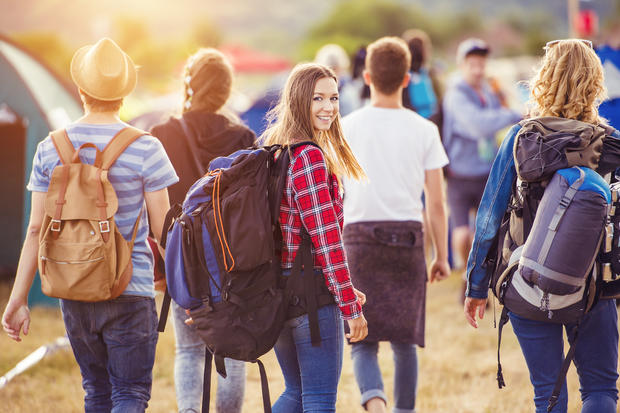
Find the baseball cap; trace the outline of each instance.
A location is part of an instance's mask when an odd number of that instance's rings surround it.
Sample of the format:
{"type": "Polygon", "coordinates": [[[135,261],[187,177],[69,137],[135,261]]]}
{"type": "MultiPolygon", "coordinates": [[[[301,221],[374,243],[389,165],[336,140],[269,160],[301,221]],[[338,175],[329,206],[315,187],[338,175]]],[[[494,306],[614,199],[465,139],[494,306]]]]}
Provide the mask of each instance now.
{"type": "Polygon", "coordinates": [[[490,47],[484,40],[477,38],[468,38],[458,45],[456,58],[459,63],[463,61],[468,54],[474,53],[478,53],[483,55],[487,55],[490,51],[490,47]]]}

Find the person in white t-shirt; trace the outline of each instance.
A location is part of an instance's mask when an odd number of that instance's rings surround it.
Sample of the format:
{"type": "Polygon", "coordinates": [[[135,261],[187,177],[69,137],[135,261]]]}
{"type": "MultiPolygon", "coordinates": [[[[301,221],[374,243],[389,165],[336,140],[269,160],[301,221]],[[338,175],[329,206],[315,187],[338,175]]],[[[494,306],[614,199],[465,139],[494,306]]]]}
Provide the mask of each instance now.
{"type": "Polygon", "coordinates": [[[428,225],[435,253],[429,272],[431,282],[445,279],[451,273],[447,258],[447,223],[442,169],[448,162],[436,125],[402,106],[402,90],[409,82],[410,52],[402,39],[387,36],[368,46],[364,78],[371,91],[371,104],[346,116],[343,121],[344,136],[368,177],[368,181],[356,181],[344,178],[344,242],[352,279],[368,295],[364,311],[368,321],[369,333],[365,340],[352,344],[352,355],[356,379],[360,388],[362,405],[371,413],[386,411],[387,400],[377,359],[379,341],[391,341],[395,361],[394,412],[414,412],[417,383],[417,363],[416,346],[424,346],[425,301],[427,274],[424,252],[422,192],[425,194],[428,225]]]}

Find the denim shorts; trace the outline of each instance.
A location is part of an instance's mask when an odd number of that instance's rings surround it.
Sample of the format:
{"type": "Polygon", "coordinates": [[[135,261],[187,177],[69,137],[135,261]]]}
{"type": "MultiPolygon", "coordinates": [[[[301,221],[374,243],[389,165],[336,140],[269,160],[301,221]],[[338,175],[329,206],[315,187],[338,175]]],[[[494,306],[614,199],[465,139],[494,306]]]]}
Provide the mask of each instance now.
{"type": "Polygon", "coordinates": [[[447,201],[449,208],[452,227],[455,228],[466,226],[470,226],[470,212],[477,209],[480,203],[486,184],[487,176],[477,177],[469,177],[451,176],[447,178],[447,201]]]}

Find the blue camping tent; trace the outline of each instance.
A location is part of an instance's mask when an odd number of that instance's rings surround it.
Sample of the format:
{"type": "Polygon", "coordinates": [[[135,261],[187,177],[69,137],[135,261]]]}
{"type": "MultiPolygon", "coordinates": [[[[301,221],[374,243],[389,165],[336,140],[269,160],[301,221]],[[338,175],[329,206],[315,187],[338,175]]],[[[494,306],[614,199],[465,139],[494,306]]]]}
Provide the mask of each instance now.
{"type": "MultiPolygon", "coordinates": [[[[49,131],[62,127],[83,114],[77,90],[66,83],[37,58],[6,36],[0,34],[0,135],[2,150],[0,154],[0,195],[4,201],[0,203],[0,216],[4,235],[0,239],[0,272],[12,275],[16,268],[30,212],[30,197],[25,188],[32,166],[32,161],[38,143],[48,135],[49,131]]],[[[54,304],[58,302],[41,295],[40,282],[38,275],[29,300],[33,304],[54,304]]]]}
{"type": "Polygon", "coordinates": [[[620,128],[620,50],[607,45],[603,45],[595,49],[603,65],[605,80],[605,84],[607,88],[608,95],[608,99],[603,102],[599,108],[599,113],[609,121],[610,125],[616,128],[620,128]]]}

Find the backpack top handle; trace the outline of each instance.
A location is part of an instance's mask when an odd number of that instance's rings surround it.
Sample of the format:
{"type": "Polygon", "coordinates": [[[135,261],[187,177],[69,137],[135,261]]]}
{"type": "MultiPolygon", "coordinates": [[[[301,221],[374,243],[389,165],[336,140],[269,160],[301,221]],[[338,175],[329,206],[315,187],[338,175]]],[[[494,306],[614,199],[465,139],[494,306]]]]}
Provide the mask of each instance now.
{"type": "Polygon", "coordinates": [[[96,152],[95,160],[93,165],[98,168],[101,168],[102,159],[102,153],[97,147],[94,143],[83,143],[79,148],[75,150],[72,156],[71,161],[73,163],[80,163],[79,155],[80,151],[84,148],[94,148],[96,152]]]}

